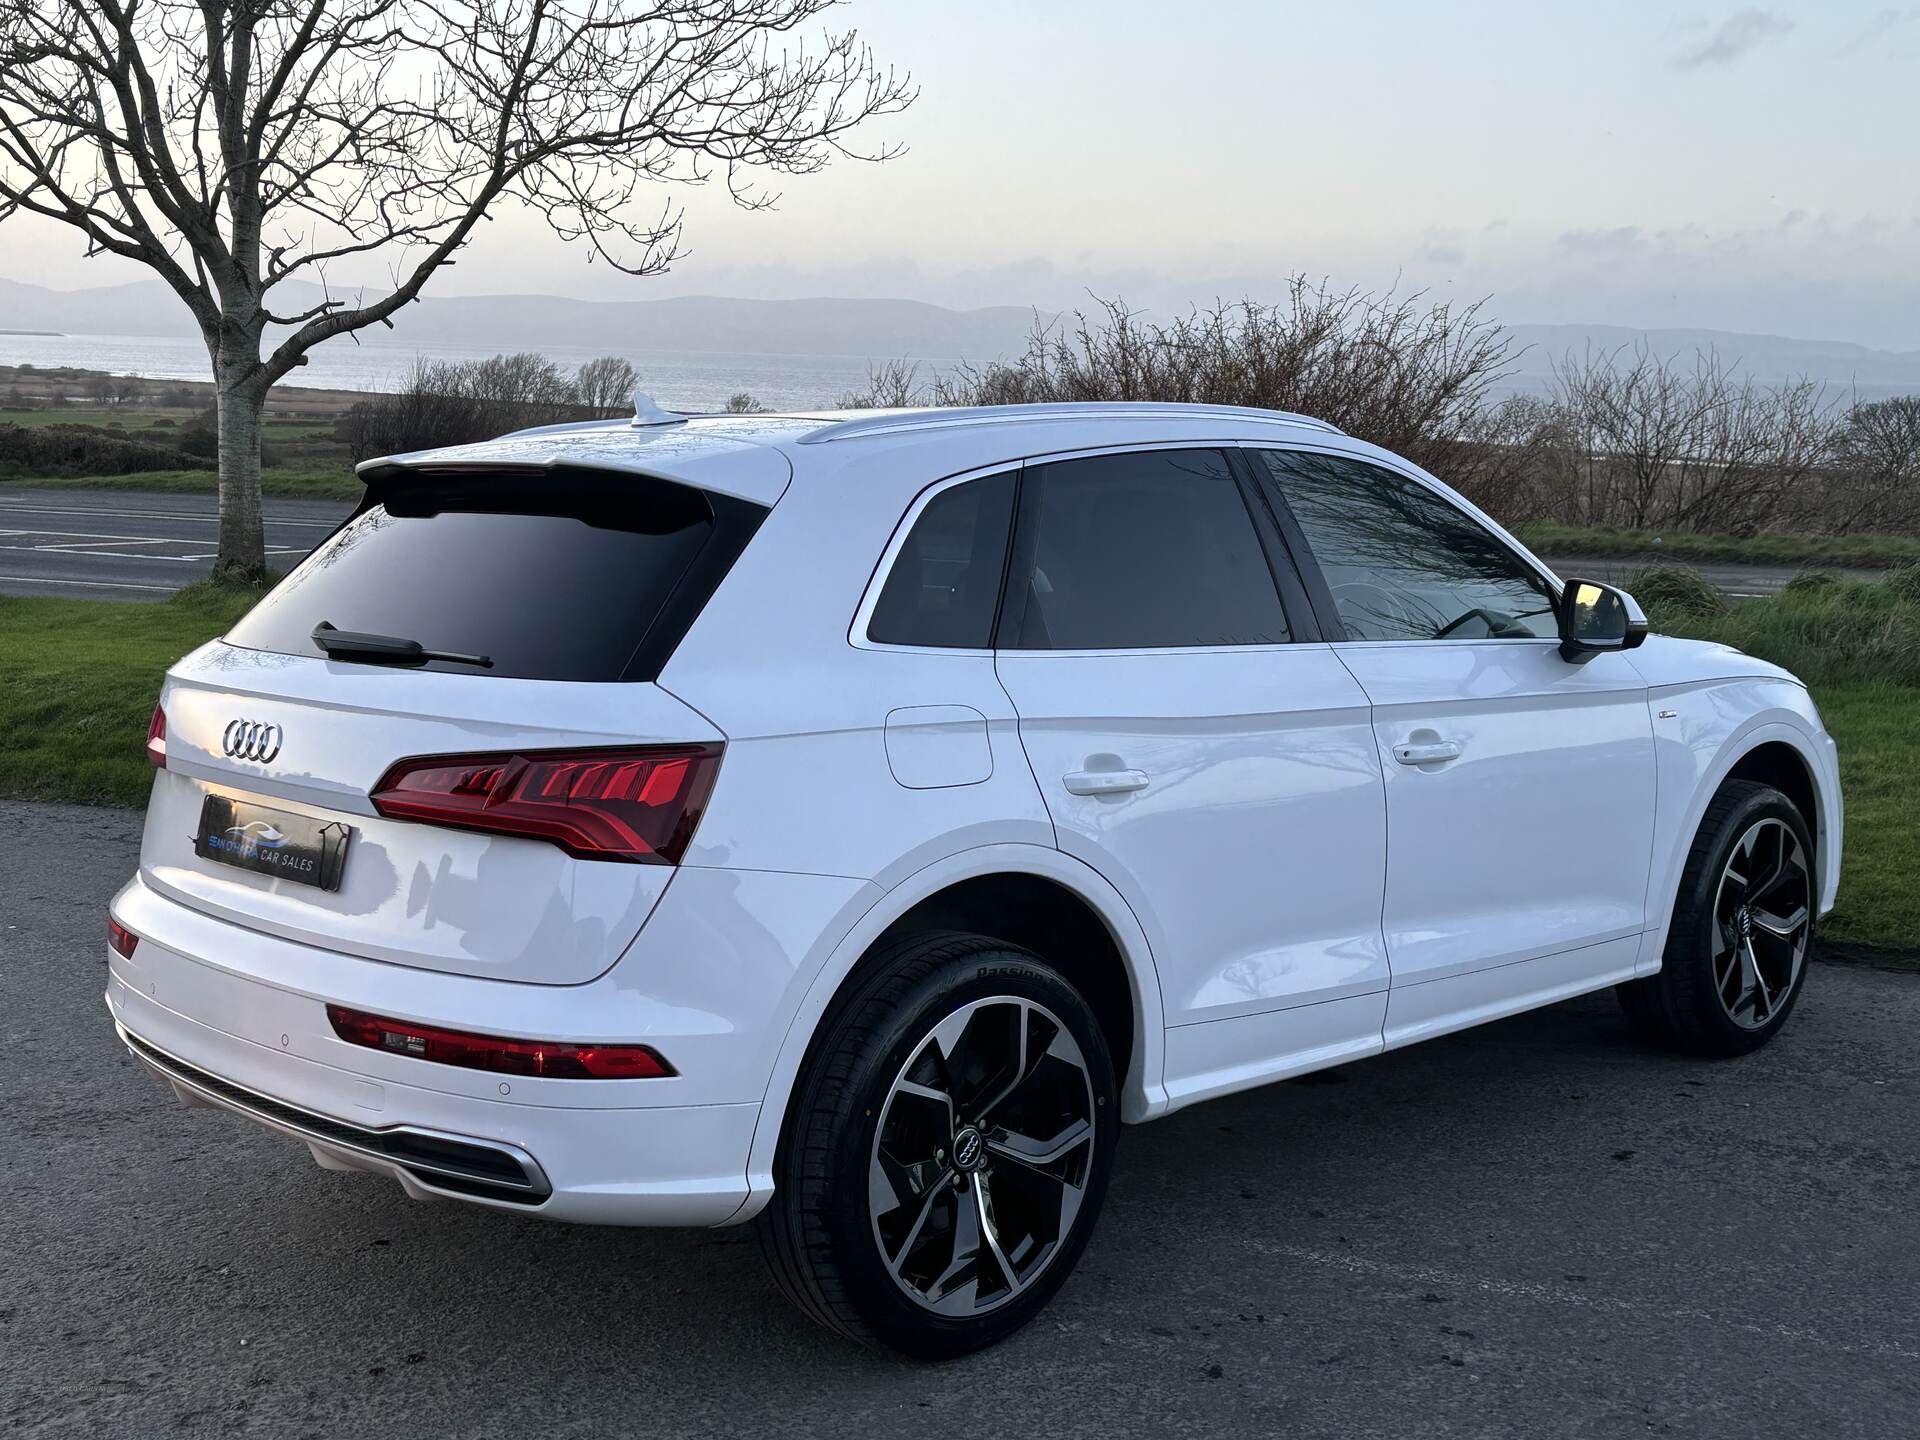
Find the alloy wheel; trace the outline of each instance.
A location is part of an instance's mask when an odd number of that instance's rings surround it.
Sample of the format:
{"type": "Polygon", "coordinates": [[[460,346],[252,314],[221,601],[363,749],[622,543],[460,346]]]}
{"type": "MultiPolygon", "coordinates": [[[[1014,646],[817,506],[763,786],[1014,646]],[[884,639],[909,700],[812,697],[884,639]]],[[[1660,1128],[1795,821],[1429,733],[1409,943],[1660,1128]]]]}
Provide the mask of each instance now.
{"type": "Polygon", "coordinates": [[[1744,1029],[1760,1029],[1772,1021],[1790,998],[1803,966],[1811,928],[1811,886],[1804,848],[1790,825],[1771,816],[1754,822],[1734,846],[1723,870],[1713,909],[1713,971],[1716,991],[1727,1016],[1744,1029]]]}
{"type": "Polygon", "coordinates": [[[1026,1291],[1058,1255],[1072,1230],[1092,1174],[1097,1122],[1092,1080],[1082,1051],[1071,1033],[1048,1008],[1022,997],[1001,995],[966,1003],[934,1027],[915,1048],[888,1091],[869,1164],[869,1202],[874,1238],[887,1271],[914,1303],[943,1316],[962,1318],[996,1310],[1026,1291]]]}

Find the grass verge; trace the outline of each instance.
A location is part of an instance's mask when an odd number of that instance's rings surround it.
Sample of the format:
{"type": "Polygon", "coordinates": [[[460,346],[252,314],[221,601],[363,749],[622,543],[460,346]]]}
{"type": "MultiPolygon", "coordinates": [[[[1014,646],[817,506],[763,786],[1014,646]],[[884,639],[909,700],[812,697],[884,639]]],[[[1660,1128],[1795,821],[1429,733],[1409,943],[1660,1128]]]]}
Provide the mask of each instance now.
{"type": "Polygon", "coordinates": [[[227,629],[259,598],[260,590],[217,585],[209,580],[189,587],[159,604],[119,603],[37,597],[0,597],[0,795],[88,803],[144,805],[152,775],[142,745],[164,672],[172,662],[227,629]]]}
{"type": "Polygon", "coordinates": [[[1818,567],[1883,568],[1920,557],[1920,538],[1894,535],[1860,534],[1832,537],[1767,534],[1748,537],[1641,531],[1611,527],[1579,527],[1550,522],[1533,522],[1513,526],[1514,532],[1535,553],[1601,559],[1818,567]]]}
{"type": "MultiPolygon", "coordinates": [[[[23,488],[113,490],[173,494],[217,494],[217,476],[214,471],[148,471],[125,475],[42,478],[18,476],[0,480],[0,494],[9,483],[23,488]]],[[[351,470],[332,468],[305,468],[277,467],[263,470],[262,494],[270,497],[358,502],[364,493],[364,486],[351,470]]]]}

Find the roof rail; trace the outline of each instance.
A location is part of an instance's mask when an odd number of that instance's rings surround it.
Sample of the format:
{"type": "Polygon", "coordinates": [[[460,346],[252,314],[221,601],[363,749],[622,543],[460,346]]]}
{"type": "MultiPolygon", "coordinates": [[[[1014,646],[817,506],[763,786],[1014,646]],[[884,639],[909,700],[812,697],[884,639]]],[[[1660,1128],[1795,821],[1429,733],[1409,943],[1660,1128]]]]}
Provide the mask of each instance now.
{"type": "Polygon", "coordinates": [[[828,424],[800,438],[798,444],[815,444],[859,437],[920,430],[1041,421],[1161,418],[1214,418],[1310,428],[1333,434],[1344,433],[1328,422],[1302,414],[1249,407],[1175,402],[1134,401],[1130,402],[1069,402],[912,409],[869,414],[828,424]]]}

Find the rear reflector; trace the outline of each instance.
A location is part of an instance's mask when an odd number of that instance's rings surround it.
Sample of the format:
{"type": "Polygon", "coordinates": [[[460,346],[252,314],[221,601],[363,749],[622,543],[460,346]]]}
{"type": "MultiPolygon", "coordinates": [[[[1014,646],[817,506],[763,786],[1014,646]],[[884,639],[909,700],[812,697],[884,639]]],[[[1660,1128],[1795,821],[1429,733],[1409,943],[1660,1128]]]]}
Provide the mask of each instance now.
{"type": "Polygon", "coordinates": [[[718,743],[618,749],[432,756],[401,760],[390,769],[370,796],[376,812],[387,817],[546,840],[580,858],[678,864],[691,840],[712,787],[724,747],[718,743]]]}
{"type": "Polygon", "coordinates": [[[326,1009],[335,1034],[349,1043],[433,1062],[517,1075],[573,1079],[630,1079],[671,1077],[676,1073],[658,1052],[645,1045],[575,1045],[565,1043],[510,1039],[453,1031],[370,1015],[331,1004],[326,1009]]]}
{"type": "Polygon", "coordinates": [[[112,949],[124,958],[131,958],[138,943],[137,935],[113,919],[110,914],[108,918],[108,928],[109,942],[112,949]]]}
{"type": "Polygon", "coordinates": [[[146,745],[146,755],[150,762],[158,768],[165,768],[167,756],[166,721],[164,710],[157,703],[151,719],[146,745]]]}

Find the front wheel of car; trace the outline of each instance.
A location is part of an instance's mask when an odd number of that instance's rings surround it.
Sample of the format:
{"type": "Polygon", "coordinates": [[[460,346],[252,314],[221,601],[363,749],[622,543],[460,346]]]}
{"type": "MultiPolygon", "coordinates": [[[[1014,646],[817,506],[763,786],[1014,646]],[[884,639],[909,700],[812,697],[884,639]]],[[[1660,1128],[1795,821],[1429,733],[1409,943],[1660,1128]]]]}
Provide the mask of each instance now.
{"type": "Polygon", "coordinates": [[[1084,1249],[1104,1196],[1117,1140],[1119,1102],[1109,1049],[1089,1005],[1067,979],[1036,956],[985,937],[946,933],[909,938],[868,962],[853,991],[830,1011],[800,1076],[782,1135],[774,1195],[756,1223],[762,1251],[783,1291],[814,1319],[862,1343],[929,1359],[951,1358],[998,1342],[1029,1321],[1063,1284],[1084,1249]]]}
{"type": "Polygon", "coordinates": [[[1687,858],[1659,973],[1618,987],[1628,1019],[1645,1039],[1688,1053],[1721,1057],[1748,1053],[1769,1041],[1784,1025],[1803,988],[1813,936],[1818,884],[1812,837],[1798,808],[1780,791],[1754,782],[1728,781],[1711,801],[1687,858]]]}

